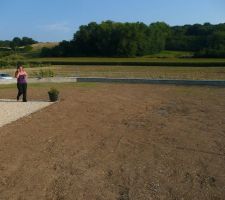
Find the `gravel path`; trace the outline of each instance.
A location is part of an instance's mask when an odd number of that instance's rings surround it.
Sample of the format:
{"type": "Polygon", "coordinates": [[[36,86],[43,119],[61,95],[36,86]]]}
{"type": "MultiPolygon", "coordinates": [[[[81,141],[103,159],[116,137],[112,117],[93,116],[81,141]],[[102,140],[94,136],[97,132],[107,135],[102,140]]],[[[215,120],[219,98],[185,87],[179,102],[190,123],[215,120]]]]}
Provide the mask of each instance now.
{"type": "Polygon", "coordinates": [[[52,102],[36,101],[30,101],[25,103],[21,102],[17,102],[16,100],[6,99],[0,99],[0,127],[1,127],[6,124],[10,123],[30,114],[48,106],[52,104],[52,102]]]}

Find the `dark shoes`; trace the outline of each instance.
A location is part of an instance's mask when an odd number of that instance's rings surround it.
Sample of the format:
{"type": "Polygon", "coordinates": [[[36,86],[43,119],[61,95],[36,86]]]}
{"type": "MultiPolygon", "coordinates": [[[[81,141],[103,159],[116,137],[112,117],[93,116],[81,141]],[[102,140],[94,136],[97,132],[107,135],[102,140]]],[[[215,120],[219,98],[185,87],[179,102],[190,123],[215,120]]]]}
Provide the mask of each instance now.
{"type": "MultiPolygon", "coordinates": [[[[23,99],[23,102],[27,102],[27,100],[25,99],[23,99]]],[[[18,102],[19,100],[18,96],[17,98],[16,98],[18,102]]]]}

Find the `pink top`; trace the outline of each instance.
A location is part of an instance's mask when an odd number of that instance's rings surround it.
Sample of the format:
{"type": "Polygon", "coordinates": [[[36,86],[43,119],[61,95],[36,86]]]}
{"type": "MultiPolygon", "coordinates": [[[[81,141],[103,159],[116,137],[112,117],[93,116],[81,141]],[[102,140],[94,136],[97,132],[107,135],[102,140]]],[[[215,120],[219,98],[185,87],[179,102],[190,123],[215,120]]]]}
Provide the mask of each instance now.
{"type": "Polygon", "coordinates": [[[17,78],[17,83],[18,83],[22,84],[27,83],[26,78],[26,74],[21,74],[23,75],[19,75],[17,78]]]}

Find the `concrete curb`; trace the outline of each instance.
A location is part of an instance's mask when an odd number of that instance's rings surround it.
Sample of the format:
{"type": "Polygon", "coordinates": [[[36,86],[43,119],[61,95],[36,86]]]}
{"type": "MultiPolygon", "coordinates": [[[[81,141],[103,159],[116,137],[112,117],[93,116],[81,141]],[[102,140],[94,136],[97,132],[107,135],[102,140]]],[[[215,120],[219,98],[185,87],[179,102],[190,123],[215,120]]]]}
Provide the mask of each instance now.
{"type": "Polygon", "coordinates": [[[60,83],[73,82],[77,82],[77,78],[75,77],[50,77],[48,78],[31,78],[27,81],[30,83],[60,83]]]}
{"type": "Polygon", "coordinates": [[[167,79],[169,80],[161,79],[148,79],[130,78],[96,78],[92,77],[94,78],[77,78],[77,82],[91,82],[110,83],[124,83],[143,84],[164,84],[183,85],[197,85],[214,86],[225,86],[225,81],[221,80],[173,80],[167,79]]]}

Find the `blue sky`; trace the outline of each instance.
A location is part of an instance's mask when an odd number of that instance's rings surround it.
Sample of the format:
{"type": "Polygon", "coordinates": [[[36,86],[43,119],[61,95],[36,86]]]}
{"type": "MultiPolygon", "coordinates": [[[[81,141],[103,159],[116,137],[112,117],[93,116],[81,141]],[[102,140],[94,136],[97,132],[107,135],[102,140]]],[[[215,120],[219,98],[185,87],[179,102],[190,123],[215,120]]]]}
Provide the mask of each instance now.
{"type": "Polygon", "coordinates": [[[59,41],[72,39],[74,32],[78,30],[79,26],[93,21],[98,22],[109,20],[124,22],[135,22],[140,21],[149,24],[158,21],[163,21],[171,25],[179,25],[199,23],[209,22],[213,24],[220,23],[225,23],[225,0],[0,0],[0,40],[11,39],[16,36],[20,37],[25,36],[31,37],[39,41],[59,41]]]}

